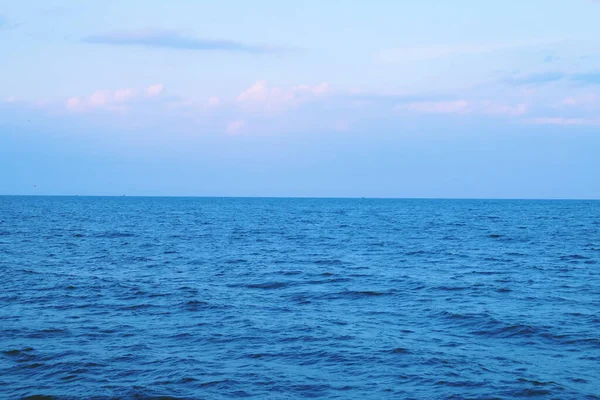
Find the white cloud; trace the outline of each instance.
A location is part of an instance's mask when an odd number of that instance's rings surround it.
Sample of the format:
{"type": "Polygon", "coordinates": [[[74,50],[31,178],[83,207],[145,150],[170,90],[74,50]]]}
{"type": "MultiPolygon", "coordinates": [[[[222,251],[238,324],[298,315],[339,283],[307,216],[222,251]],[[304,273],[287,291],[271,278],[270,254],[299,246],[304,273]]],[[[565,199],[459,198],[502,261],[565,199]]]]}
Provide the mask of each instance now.
{"type": "Polygon", "coordinates": [[[158,96],[163,92],[164,88],[162,84],[158,84],[150,86],[146,89],[146,93],[148,97],[153,97],[158,96]]]}
{"type": "Polygon", "coordinates": [[[250,87],[238,95],[236,100],[243,108],[253,111],[265,111],[272,112],[281,111],[291,107],[294,107],[306,102],[318,99],[330,93],[330,86],[326,83],[322,83],[318,85],[299,85],[286,89],[278,87],[268,87],[266,81],[262,80],[255,83],[250,87]]]}
{"type": "Polygon", "coordinates": [[[113,93],[108,90],[98,90],[89,97],[88,102],[91,107],[103,107],[107,106],[112,99],[113,93]]]}
{"type": "Polygon", "coordinates": [[[8,103],[13,103],[15,100],[16,99],[12,96],[11,96],[7,98],[6,101],[8,103]]]}
{"type": "Polygon", "coordinates": [[[269,96],[270,92],[274,95],[279,95],[279,89],[275,88],[270,90],[267,87],[266,81],[258,81],[249,88],[242,92],[237,98],[238,101],[265,101],[269,96]]]}
{"type": "Polygon", "coordinates": [[[236,121],[230,122],[227,127],[226,130],[227,133],[232,134],[238,133],[242,130],[247,127],[246,121],[242,120],[238,120],[236,121]]]}
{"type": "Polygon", "coordinates": [[[219,97],[213,96],[208,99],[208,105],[212,107],[215,107],[221,104],[221,101],[219,97]]]}
{"type": "Polygon", "coordinates": [[[120,89],[114,92],[114,99],[116,102],[120,102],[120,103],[129,101],[135,98],[136,96],[136,91],[132,89],[120,89]]]}
{"type": "Polygon", "coordinates": [[[469,102],[465,100],[458,100],[454,101],[421,102],[416,102],[405,105],[400,105],[395,108],[398,110],[406,110],[423,113],[445,113],[443,114],[454,113],[465,114],[471,111],[469,102]]]}
{"type": "Polygon", "coordinates": [[[89,96],[86,97],[76,96],[69,98],[66,103],[66,107],[69,111],[78,112],[97,110],[126,111],[128,108],[126,104],[134,101],[137,97],[137,92],[135,89],[125,88],[113,91],[104,89],[96,91],[89,96]]]}
{"type": "Polygon", "coordinates": [[[67,109],[70,111],[76,112],[80,112],[85,110],[84,100],[79,97],[76,96],[71,98],[67,100],[66,105],[67,109]]]}

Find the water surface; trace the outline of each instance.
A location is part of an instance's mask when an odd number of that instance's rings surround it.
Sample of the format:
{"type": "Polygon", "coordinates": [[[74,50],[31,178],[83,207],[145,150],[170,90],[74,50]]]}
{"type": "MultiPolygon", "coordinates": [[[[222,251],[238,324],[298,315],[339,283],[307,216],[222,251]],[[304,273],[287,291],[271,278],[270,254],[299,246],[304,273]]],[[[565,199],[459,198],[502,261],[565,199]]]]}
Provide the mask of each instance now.
{"type": "Polygon", "coordinates": [[[0,397],[13,398],[42,395],[64,398],[112,398],[139,399],[157,397],[219,399],[243,397],[283,399],[304,398],[374,399],[515,398],[597,399],[600,392],[600,201],[529,201],[156,198],[0,197],[0,397]]]}

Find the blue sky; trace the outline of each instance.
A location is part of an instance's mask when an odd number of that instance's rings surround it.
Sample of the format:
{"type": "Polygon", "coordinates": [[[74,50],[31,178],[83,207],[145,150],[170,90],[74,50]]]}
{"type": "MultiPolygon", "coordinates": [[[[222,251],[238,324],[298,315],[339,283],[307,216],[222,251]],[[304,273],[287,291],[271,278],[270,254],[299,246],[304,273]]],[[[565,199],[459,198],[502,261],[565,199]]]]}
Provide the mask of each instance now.
{"type": "Polygon", "coordinates": [[[600,198],[600,23],[600,2],[589,0],[531,0],[520,2],[486,2],[471,0],[274,1],[184,0],[23,2],[0,0],[0,194],[279,196],[563,198],[600,198]]]}

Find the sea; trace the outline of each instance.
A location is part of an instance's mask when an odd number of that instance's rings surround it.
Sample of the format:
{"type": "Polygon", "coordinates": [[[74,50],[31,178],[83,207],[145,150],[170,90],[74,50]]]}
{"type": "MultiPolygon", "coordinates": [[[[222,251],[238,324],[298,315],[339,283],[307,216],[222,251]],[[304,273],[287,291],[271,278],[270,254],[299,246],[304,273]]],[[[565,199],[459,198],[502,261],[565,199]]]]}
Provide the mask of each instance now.
{"type": "Polygon", "coordinates": [[[0,196],[0,399],[312,399],[600,399],[600,201],[573,201],[377,199],[85,197],[0,196]]]}

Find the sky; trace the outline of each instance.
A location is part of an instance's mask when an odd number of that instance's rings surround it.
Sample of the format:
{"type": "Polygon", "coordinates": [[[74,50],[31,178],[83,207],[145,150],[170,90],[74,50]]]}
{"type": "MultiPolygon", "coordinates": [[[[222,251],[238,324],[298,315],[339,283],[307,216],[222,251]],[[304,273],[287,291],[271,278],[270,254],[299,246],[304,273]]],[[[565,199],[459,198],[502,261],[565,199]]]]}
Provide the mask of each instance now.
{"type": "Polygon", "coordinates": [[[507,2],[472,0],[249,0],[0,1],[0,194],[193,196],[374,197],[600,199],[600,0],[535,0],[507,2]]]}

